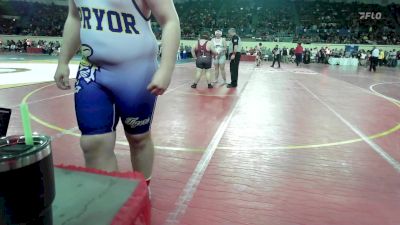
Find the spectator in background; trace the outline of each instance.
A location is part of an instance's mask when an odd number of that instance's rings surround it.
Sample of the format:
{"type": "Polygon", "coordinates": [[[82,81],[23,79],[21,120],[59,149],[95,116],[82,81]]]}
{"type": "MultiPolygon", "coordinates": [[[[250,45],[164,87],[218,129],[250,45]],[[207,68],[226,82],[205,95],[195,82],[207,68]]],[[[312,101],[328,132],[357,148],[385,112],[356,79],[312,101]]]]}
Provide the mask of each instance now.
{"type": "Polygon", "coordinates": [[[381,66],[383,65],[385,57],[385,54],[383,50],[381,48],[379,51],[378,61],[378,65],[381,66]]]}
{"type": "Polygon", "coordinates": [[[371,66],[371,62],[372,52],[373,51],[370,50],[366,51],[366,67],[370,67],[371,66]]]}
{"type": "Polygon", "coordinates": [[[389,66],[392,67],[396,67],[397,65],[397,55],[395,49],[393,49],[389,54],[389,66]]]}
{"type": "Polygon", "coordinates": [[[293,59],[295,56],[295,50],[296,49],[292,48],[289,50],[290,62],[293,63],[293,59]]]}
{"type": "Polygon", "coordinates": [[[324,62],[323,63],[327,64],[329,60],[329,58],[330,58],[332,54],[332,50],[327,47],[325,49],[325,53],[324,62]]]}
{"type": "Polygon", "coordinates": [[[256,65],[258,68],[261,64],[262,58],[262,43],[258,43],[260,44],[256,47],[256,65]]]}
{"type": "Polygon", "coordinates": [[[282,59],[283,63],[288,63],[288,57],[289,53],[287,48],[284,46],[282,52],[282,59]]]}
{"type": "Polygon", "coordinates": [[[318,50],[316,47],[315,48],[311,50],[311,59],[313,62],[317,62],[315,60],[317,56],[318,50]]]}
{"type": "Polygon", "coordinates": [[[27,46],[27,42],[26,39],[23,43],[23,52],[27,52],[28,44],[27,46]]]}
{"type": "MultiPolygon", "coordinates": [[[[398,51],[397,52],[397,60],[400,61],[400,50],[398,51]]],[[[399,65],[399,62],[398,63],[399,65]]]]}
{"type": "Polygon", "coordinates": [[[309,49],[307,47],[304,52],[304,64],[309,64],[311,61],[311,53],[309,49]]]}
{"type": "Polygon", "coordinates": [[[385,50],[384,52],[384,56],[383,65],[389,66],[388,65],[390,58],[390,54],[389,56],[390,50],[389,52],[385,50]]]}
{"type": "Polygon", "coordinates": [[[244,47],[242,47],[240,51],[242,55],[246,55],[247,53],[244,47]]]}
{"type": "Polygon", "coordinates": [[[16,45],[16,51],[21,52],[22,52],[23,46],[23,42],[20,40],[19,39],[16,45]]]}
{"type": "Polygon", "coordinates": [[[321,47],[321,48],[318,53],[318,63],[324,63],[325,61],[325,49],[321,47]]]}
{"type": "Polygon", "coordinates": [[[183,43],[180,44],[179,53],[179,59],[184,59],[184,49],[185,51],[183,43]]]}
{"type": "Polygon", "coordinates": [[[370,71],[374,70],[372,71],[376,72],[376,67],[378,63],[378,58],[380,54],[379,49],[378,49],[375,47],[373,47],[373,48],[370,59],[370,66],[369,71],[370,71]]]}
{"type": "Polygon", "coordinates": [[[16,44],[12,39],[9,46],[11,47],[9,47],[9,51],[12,51],[17,52],[17,48],[16,44]]]}
{"type": "Polygon", "coordinates": [[[270,48],[269,47],[266,51],[267,62],[268,61],[273,60],[273,57],[272,59],[273,55],[272,52],[270,48]]]}
{"type": "Polygon", "coordinates": [[[26,39],[27,48],[28,47],[32,47],[32,41],[30,39],[26,39]]]}
{"type": "MultiPolygon", "coordinates": [[[[359,18],[357,12],[364,11],[368,12],[372,10],[383,12],[387,11],[387,6],[372,4],[337,2],[326,1],[322,4],[318,1],[290,1],[275,7],[268,1],[256,1],[256,3],[239,0],[231,0],[229,6],[222,0],[210,0],[192,1],[179,1],[175,3],[182,21],[182,36],[186,39],[196,39],[205,27],[212,30],[217,28],[234,26],[243,32],[243,36],[260,38],[267,41],[279,40],[281,35],[297,42],[342,43],[364,44],[374,42],[381,42],[378,44],[399,44],[400,34],[396,29],[400,14],[398,4],[389,9],[393,11],[380,20],[351,20],[351,18],[359,18]],[[299,12],[299,21],[291,16],[292,7],[299,12]],[[252,20],[254,16],[258,20],[252,20]],[[299,22],[298,26],[294,25],[299,22]]],[[[0,33],[5,34],[60,36],[62,32],[62,25],[67,11],[66,6],[51,4],[35,3],[20,1],[12,1],[14,6],[4,10],[0,14],[16,16],[20,19],[10,19],[0,18],[0,33]]],[[[157,38],[161,38],[161,28],[157,25],[151,24],[157,38]]]]}
{"type": "Polygon", "coordinates": [[[192,53],[191,55],[192,49],[192,47],[190,46],[185,46],[185,50],[187,55],[187,58],[193,58],[192,53]]]}
{"type": "Polygon", "coordinates": [[[273,65],[272,63],[271,67],[274,67],[276,61],[277,63],[278,61],[278,68],[280,68],[280,63],[281,59],[282,51],[279,47],[280,46],[276,45],[272,52],[273,56],[273,65]]]}
{"type": "Polygon", "coordinates": [[[360,66],[366,66],[366,63],[367,55],[363,49],[362,51],[361,49],[359,58],[360,66]]]}
{"type": "Polygon", "coordinates": [[[303,46],[302,48],[301,43],[298,43],[298,44],[295,50],[296,61],[296,65],[299,66],[300,62],[301,64],[303,52],[303,46]]]}
{"type": "Polygon", "coordinates": [[[181,55],[183,54],[181,54],[179,49],[178,48],[176,55],[176,59],[177,61],[181,60],[181,55]]]}

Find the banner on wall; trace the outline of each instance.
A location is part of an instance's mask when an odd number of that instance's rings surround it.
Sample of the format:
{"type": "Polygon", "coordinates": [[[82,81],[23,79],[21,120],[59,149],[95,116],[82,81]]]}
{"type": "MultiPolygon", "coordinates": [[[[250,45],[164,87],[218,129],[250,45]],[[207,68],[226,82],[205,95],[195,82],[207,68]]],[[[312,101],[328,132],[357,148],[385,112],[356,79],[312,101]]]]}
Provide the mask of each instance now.
{"type": "Polygon", "coordinates": [[[351,54],[354,52],[358,52],[359,48],[359,46],[357,45],[346,45],[345,48],[345,52],[349,52],[351,54]]]}

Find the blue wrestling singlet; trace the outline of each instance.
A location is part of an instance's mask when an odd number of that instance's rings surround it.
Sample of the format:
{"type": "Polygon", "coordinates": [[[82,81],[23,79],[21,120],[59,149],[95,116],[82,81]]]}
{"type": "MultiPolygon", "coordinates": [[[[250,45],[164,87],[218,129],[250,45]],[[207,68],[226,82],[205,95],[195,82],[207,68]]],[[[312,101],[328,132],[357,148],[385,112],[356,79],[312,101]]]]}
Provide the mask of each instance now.
{"type": "Polygon", "coordinates": [[[156,39],[151,29],[149,19],[143,15],[133,0],[105,0],[97,1],[75,0],[75,4],[79,12],[81,20],[80,38],[82,44],[81,51],[83,56],[80,64],[75,87],[75,107],[79,127],[83,135],[103,134],[115,131],[119,119],[121,119],[126,132],[130,134],[140,134],[148,132],[150,128],[156,100],[156,96],[152,95],[147,89],[158,67],[157,58],[158,49],[156,39]]]}

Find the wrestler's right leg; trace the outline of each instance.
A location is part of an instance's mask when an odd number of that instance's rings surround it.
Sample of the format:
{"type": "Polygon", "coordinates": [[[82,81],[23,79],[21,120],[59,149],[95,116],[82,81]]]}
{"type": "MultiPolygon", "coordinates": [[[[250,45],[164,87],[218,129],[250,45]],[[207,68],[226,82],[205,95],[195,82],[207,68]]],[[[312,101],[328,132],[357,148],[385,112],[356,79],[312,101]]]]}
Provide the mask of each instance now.
{"type": "Polygon", "coordinates": [[[105,88],[94,81],[88,83],[82,78],[76,83],[75,104],[75,109],[79,127],[82,133],[81,141],[80,143],[84,155],[86,167],[109,171],[114,171],[118,170],[116,157],[114,153],[114,149],[116,138],[115,129],[118,122],[119,114],[115,106],[111,93],[105,88]]]}
{"type": "Polygon", "coordinates": [[[196,68],[196,73],[194,82],[191,87],[193,88],[197,88],[197,85],[201,78],[202,72],[203,70],[199,68],[196,68]]]}
{"type": "MultiPolygon", "coordinates": [[[[213,65],[215,65],[215,74],[214,81],[212,82],[216,83],[218,82],[220,71],[220,66],[218,62],[217,62],[213,65]]],[[[214,60],[219,60],[217,59],[216,59],[214,60]]]]}
{"type": "Polygon", "coordinates": [[[206,72],[206,79],[208,84],[208,88],[213,88],[213,85],[210,83],[212,82],[211,78],[212,80],[211,75],[211,69],[207,69],[205,70],[206,72]]]}
{"type": "Polygon", "coordinates": [[[220,73],[223,79],[223,84],[226,84],[227,83],[226,76],[225,66],[226,62],[226,58],[225,56],[221,56],[220,61],[219,59],[219,63],[220,73]]]}
{"type": "Polygon", "coordinates": [[[97,135],[82,135],[80,142],[80,144],[84,154],[85,162],[86,167],[98,169],[108,171],[117,171],[118,169],[117,160],[114,151],[115,143],[116,139],[116,135],[115,131],[110,133],[97,135]]]}

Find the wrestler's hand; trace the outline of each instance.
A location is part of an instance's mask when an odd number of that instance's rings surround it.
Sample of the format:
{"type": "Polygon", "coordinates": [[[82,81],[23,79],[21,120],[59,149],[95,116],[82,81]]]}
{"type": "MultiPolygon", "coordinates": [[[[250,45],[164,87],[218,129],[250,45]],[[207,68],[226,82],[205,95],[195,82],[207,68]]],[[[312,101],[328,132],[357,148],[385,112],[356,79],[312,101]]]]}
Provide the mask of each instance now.
{"type": "Polygon", "coordinates": [[[70,70],[67,64],[59,64],[56,71],[54,78],[58,88],[62,90],[66,90],[71,89],[71,85],[70,87],[69,80],[70,70]]]}
{"type": "Polygon", "coordinates": [[[160,95],[164,94],[170,83],[172,74],[160,68],[155,74],[151,83],[149,84],[147,89],[153,94],[157,96],[160,95]]]}

